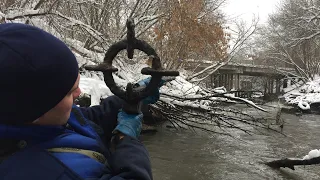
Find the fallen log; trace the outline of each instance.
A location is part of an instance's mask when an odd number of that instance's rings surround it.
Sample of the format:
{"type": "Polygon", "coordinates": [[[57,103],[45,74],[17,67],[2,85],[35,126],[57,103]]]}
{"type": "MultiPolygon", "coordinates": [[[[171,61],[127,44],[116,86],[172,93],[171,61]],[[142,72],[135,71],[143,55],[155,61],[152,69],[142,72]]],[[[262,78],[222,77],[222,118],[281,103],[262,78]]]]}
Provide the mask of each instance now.
{"type": "Polygon", "coordinates": [[[320,157],[314,157],[316,158],[309,159],[305,159],[291,158],[287,158],[279,160],[277,160],[265,163],[267,165],[273,168],[277,168],[277,169],[281,167],[285,168],[287,167],[293,170],[295,170],[294,166],[303,165],[303,166],[307,165],[311,165],[320,164],[320,157]]]}

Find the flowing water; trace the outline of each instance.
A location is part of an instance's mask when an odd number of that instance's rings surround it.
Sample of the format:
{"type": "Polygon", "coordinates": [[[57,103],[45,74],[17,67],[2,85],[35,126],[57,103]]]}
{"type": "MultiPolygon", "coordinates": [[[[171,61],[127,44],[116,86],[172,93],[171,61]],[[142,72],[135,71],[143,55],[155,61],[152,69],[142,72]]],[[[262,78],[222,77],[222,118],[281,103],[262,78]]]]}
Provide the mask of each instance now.
{"type": "Polygon", "coordinates": [[[276,133],[270,132],[251,136],[241,132],[233,131],[232,134],[243,141],[238,140],[230,137],[214,135],[202,132],[195,133],[188,131],[178,131],[174,129],[162,128],[155,134],[143,136],[143,141],[147,148],[150,154],[153,170],[153,175],[155,180],[206,180],[215,179],[238,180],[281,179],[287,180],[291,179],[296,180],[303,179],[307,180],[320,179],[320,166],[316,165],[306,166],[297,166],[295,171],[287,168],[278,170],[268,167],[262,163],[287,157],[296,157],[300,158],[307,154],[311,149],[320,149],[320,115],[305,115],[299,116],[287,114],[281,114],[285,122],[283,133],[287,135],[286,137],[276,133]]]}

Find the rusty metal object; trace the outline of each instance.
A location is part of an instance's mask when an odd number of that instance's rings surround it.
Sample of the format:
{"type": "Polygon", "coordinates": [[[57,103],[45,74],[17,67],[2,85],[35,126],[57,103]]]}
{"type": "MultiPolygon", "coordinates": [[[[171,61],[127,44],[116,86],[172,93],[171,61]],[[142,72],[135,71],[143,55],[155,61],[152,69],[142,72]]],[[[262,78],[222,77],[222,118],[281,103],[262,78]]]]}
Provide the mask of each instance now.
{"type": "Polygon", "coordinates": [[[163,70],[160,60],[156,52],[146,41],[140,40],[135,37],[134,24],[133,19],[128,19],[126,24],[127,28],[127,38],[116,43],[110,46],[104,57],[104,62],[98,65],[94,66],[86,66],[85,69],[89,70],[98,71],[102,71],[104,75],[104,80],[107,86],[108,86],[112,93],[124,100],[129,104],[137,104],[143,99],[152,94],[158,87],[160,83],[162,76],[178,76],[180,72],[176,71],[169,71],[163,70]],[[112,60],[116,57],[118,53],[126,48],[128,58],[131,59],[133,58],[134,50],[136,49],[142,51],[148,55],[152,60],[152,67],[143,68],[140,73],[147,75],[151,75],[151,79],[149,84],[145,87],[135,87],[130,83],[127,84],[126,90],[122,90],[114,81],[112,73],[119,70],[112,65],[112,60]]]}

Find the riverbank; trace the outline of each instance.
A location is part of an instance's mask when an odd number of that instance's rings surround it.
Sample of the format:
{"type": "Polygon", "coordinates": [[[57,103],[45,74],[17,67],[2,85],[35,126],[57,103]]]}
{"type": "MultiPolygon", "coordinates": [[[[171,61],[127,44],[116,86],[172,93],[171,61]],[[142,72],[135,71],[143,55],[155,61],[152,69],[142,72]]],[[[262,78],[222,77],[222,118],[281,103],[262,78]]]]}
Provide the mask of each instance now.
{"type": "Polygon", "coordinates": [[[307,113],[311,113],[320,114],[320,77],[317,76],[314,80],[310,80],[310,81],[304,84],[301,82],[299,82],[283,90],[284,91],[284,95],[280,96],[279,98],[284,101],[284,103],[293,107],[294,108],[289,111],[294,111],[303,113],[303,112],[307,113]]]}

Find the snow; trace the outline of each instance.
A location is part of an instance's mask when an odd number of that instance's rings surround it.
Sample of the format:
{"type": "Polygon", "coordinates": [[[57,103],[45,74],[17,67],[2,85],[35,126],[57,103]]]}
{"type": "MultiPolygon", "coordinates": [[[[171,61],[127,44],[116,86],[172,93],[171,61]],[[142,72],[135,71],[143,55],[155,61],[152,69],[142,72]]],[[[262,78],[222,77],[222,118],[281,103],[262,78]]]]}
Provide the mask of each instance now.
{"type": "Polygon", "coordinates": [[[309,155],[306,155],[301,159],[305,160],[309,160],[310,159],[309,155]]]}
{"type": "Polygon", "coordinates": [[[307,102],[303,101],[299,101],[298,103],[298,107],[303,110],[309,110],[310,108],[310,106],[307,102]]]}
{"type": "MultiPolygon", "coordinates": [[[[108,96],[113,95],[112,93],[106,85],[103,79],[94,73],[90,73],[86,72],[86,73],[80,76],[80,88],[82,92],[91,95],[91,105],[98,105],[100,101],[100,98],[104,98],[108,96]]],[[[168,94],[179,97],[189,95],[188,97],[195,97],[196,93],[200,90],[200,87],[192,84],[188,82],[179,75],[175,80],[169,82],[160,89],[160,92],[168,94]]],[[[142,75],[138,76],[134,76],[134,73],[129,73],[130,71],[125,72],[123,71],[118,71],[116,76],[114,73],[113,77],[118,86],[125,88],[128,82],[134,83],[144,78],[149,77],[142,75]],[[126,77],[124,79],[120,77],[126,77]]],[[[181,105],[182,102],[175,101],[176,103],[181,105]]],[[[207,104],[203,100],[200,104],[207,104]]],[[[168,102],[172,99],[167,99],[168,102]]]]}
{"type": "Polygon", "coordinates": [[[309,159],[315,158],[320,156],[320,153],[318,149],[313,149],[315,150],[311,150],[308,154],[308,156],[311,158],[309,159]]]}
{"type": "Polygon", "coordinates": [[[108,96],[112,95],[112,93],[106,85],[104,81],[103,81],[98,78],[89,78],[85,76],[81,75],[80,77],[80,81],[79,86],[82,92],[83,93],[91,95],[91,106],[100,104],[100,98],[108,97],[108,96]]]}
{"type": "MultiPolygon", "coordinates": [[[[181,71],[180,76],[179,76],[168,82],[160,88],[160,93],[169,95],[173,97],[182,98],[180,99],[187,98],[194,99],[206,96],[206,95],[211,96],[202,90],[200,86],[194,84],[189,82],[185,79],[186,77],[185,72],[181,71]]],[[[104,98],[108,96],[113,95],[103,80],[103,76],[102,73],[93,72],[85,71],[80,77],[80,88],[83,93],[91,95],[91,106],[99,104],[101,98],[104,98]]],[[[127,83],[134,83],[145,78],[150,76],[142,75],[139,70],[146,66],[145,64],[139,62],[135,64],[127,64],[123,67],[118,66],[118,72],[114,73],[113,77],[117,85],[122,88],[126,87],[127,83]]],[[[222,100],[226,101],[226,98],[220,97],[208,97],[208,100],[201,100],[195,104],[195,101],[190,100],[186,101],[182,100],[181,101],[166,97],[161,97],[160,100],[164,101],[172,105],[189,106],[197,108],[200,107],[205,109],[209,109],[209,103],[213,100],[222,100]]],[[[226,91],[225,87],[221,87],[213,90],[214,92],[219,93],[225,93],[226,91]]]]}
{"type": "Polygon", "coordinates": [[[175,80],[168,83],[167,84],[167,85],[162,88],[161,88],[160,92],[163,92],[169,94],[178,96],[195,95],[201,88],[198,86],[188,82],[183,77],[179,76],[175,78],[175,80]]]}
{"type": "MultiPolygon", "coordinates": [[[[64,42],[70,47],[73,52],[77,54],[81,53],[83,58],[86,57],[88,57],[87,61],[88,60],[95,62],[101,62],[99,61],[103,60],[104,54],[96,53],[90,51],[83,47],[84,45],[84,43],[74,39],[68,38],[63,38],[64,42]],[[78,52],[73,51],[76,49],[78,52]]],[[[80,64],[79,62],[79,66],[81,66],[80,64]]],[[[86,60],[85,62],[87,62],[86,60]]]]}
{"type": "MultiPolygon", "coordinates": [[[[79,86],[82,92],[83,93],[91,95],[91,106],[100,104],[99,103],[101,98],[105,98],[109,96],[114,95],[113,94],[107,86],[103,80],[103,74],[100,72],[91,72],[85,71],[80,77],[80,81],[79,86]]],[[[129,82],[132,83],[136,82],[146,77],[145,75],[135,76],[139,78],[134,80],[133,76],[134,74],[126,72],[121,71],[117,71],[119,72],[113,74],[113,76],[114,80],[119,87],[125,89],[125,88],[129,82]],[[125,78],[122,77],[124,76],[125,78]]],[[[129,66],[127,67],[131,67],[133,66],[129,66]]]]}
{"type": "Polygon", "coordinates": [[[309,151],[308,155],[306,155],[301,159],[306,160],[307,160],[319,157],[320,155],[320,151],[318,149],[314,149],[310,151],[309,151]]]}
{"type": "Polygon", "coordinates": [[[310,104],[316,103],[320,103],[320,77],[316,76],[313,80],[308,80],[310,81],[302,85],[302,82],[299,82],[298,85],[294,85],[289,87],[283,90],[288,93],[283,94],[283,97],[287,103],[293,105],[297,105],[302,109],[306,110],[310,108],[310,104]]]}
{"type": "Polygon", "coordinates": [[[5,18],[9,20],[13,20],[17,18],[17,17],[30,16],[34,15],[41,14],[45,13],[45,11],[41,9],[36,10],[32,9],[19,9],[17,10],[12,10],[9,14],[3,15],[1,16],[5,16],[5,18]]]}
{"type": "MultiPolygon", "coordinates": [[[[205,109],[210,110],[210,106],[213,102],[224,101],[228,102],[241,101],[246,102],[246,103],[263,111],[267,111],[257,106],[253,102],[246,99],[235,97],[234,94],[228,94],[225,87],[220,87],[213,89],[213,92],[221,94],[221,97],[212,97],[213,93],[208,93],[199,86],[194,83],[189,83],[186,79],[188,73],[184,70],[180,70],[180,76],[176,77],[172,80],[167,82],[160,88],[160,93],[165,96],[160,96],[160,100],[167,103],[174,107],[175,105],[182,106],[186,106],[196,108],[201,108],[205,109]]],[[[80,88],[82,92],[91,95],[91,106],[100,104],[100,99],[112,95],[109,89],[104,82],[102,73],[98,73],[85,71],[80,79],[80,88]]],[[[144,67],[148,65],[140,61],[134,60],[130,63],[125,63],[124,60],[115,60],[114,65],[118,68],[118,72],[114,73],[113,77],[117,85],[124,89],[129,82],[134,83],[147,77],[149,77],[145,75],[141,75],[140,70],[144,67]]]]}

